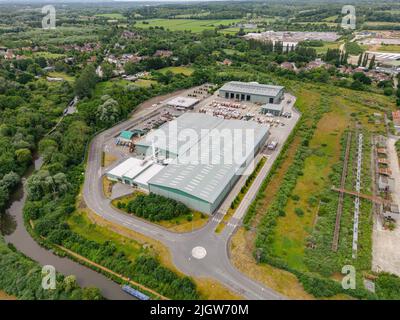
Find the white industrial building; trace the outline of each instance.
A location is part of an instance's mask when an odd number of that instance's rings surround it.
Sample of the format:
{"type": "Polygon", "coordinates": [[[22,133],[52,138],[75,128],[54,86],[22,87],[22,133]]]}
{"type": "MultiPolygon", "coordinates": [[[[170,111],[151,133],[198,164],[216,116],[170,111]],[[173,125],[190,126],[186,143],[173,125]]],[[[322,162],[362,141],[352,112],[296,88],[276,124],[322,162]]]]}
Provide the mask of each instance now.
{"type": "Polygon", "coordinates": [[[169,106],[175,107],[175,108],[184,110],[191,109],[199,102],[199,99],[186,97],[178,96],[168,101],[167,104],[169,106]]]}

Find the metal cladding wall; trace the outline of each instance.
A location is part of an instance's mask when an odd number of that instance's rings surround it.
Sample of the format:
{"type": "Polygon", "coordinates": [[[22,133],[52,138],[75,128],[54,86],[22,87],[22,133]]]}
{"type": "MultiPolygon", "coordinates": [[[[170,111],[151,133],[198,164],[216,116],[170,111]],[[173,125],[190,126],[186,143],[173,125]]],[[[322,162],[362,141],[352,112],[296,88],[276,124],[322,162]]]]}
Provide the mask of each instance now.
{"type": "Polygon", "coordinates": [[[180,202],[192,209],[198,211],[208,214],[213,214],[213,204],[210,203],[198,198],[194,197],[193,196],[176,189],[173,189],[157,185],[149,184],[149,191],[151,192],[180,202]]]}

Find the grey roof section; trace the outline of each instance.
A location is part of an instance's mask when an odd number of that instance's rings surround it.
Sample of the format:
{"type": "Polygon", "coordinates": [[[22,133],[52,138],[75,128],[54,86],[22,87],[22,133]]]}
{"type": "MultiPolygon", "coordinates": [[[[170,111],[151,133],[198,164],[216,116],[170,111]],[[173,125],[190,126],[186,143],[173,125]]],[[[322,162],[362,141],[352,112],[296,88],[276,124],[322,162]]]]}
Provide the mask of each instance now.
{"type": "Polygon", "coordinates": [[[283,109],[283,105],[281,104],[277,104],[267,103],[269,104],[265,104],[260,108],[264,109],[278,111],[282,111],[283,109]]]}
{"type": "Polygon", "coordinates": [[[230,120],[222,120],[216,129],[221,133],[223,137],[228,136],[233,133],[234,138],[230,140],[218,139],[221,144],[215,143],[216,132],[211,132],[203,137],[198,143],[181,155],[149,181],[149,184],[179,190],[200,199],[213,204],[219,196],[225,189],[234,176],[243,173],[247,166],[243,166],[248,159],[253,159],[254,147],[268,134],[269,126],[262,126],[252,121],[230,120]],[[197,153],[202,156],[200,158],[196,157],[197,153]]]}
{"type": "Polygon", "coordinates": [[[151,132],[137,142],[136,145],[140,146],[151,147],[154,140],[154,147],[159,149],[166,150],[177,155],[184,152],[193,146],[200,139],[202,135],[207,134],[203,131],[206,129],[214,129],[222,120],[218,118],[198,113],[186,113],[174,120],[166,123],[156,130],[151,132]],[[187,136],[183,135],[184,132],[193,132],[198,138],[189,140],[187,136]]]}
{"type": "Polygon", "coordinates": [[[264,96],[274,97],[278,95],[284,88],[283,86],[276,86],[272,85],[260,84],[256,82],[244,82],[232,81],[225,84],[219,90],[248,94],[252,94],[264,96]]]}

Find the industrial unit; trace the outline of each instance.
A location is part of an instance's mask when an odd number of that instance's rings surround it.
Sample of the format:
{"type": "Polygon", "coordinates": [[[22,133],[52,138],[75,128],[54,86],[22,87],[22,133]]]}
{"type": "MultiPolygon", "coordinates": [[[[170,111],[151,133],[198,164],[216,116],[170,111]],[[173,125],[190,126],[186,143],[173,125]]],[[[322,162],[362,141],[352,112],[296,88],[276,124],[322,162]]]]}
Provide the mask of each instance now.
{"type": "Polygon", "coordinates": [[[199,113],[187,113],[152,132],[137,142],[136,152],[142,153],[146,160],[130,158],[106,174],[112,180],[147,189],[149,192],[161,195],[181,202],[193,209],[204,213],[211,214],[217,209],[241,176],[253,161],[255,156],[262,148],[268,139],[269,125],[260,125],[253,121],[227,120],[199,113]],[[192,130],[197,138],[188,140],[188,136],[180,135],[185,129],[192,130]],[[167,136],[167,142],[158,140],[160,136],[167,136]],[[223,137],[218,136],[219,142],[215,143],[217,133],[223,133],[223,137]],[[227,133],[234,139],[228,140],[224,138],[227,133]]]}
{"type": "Polygon", "coordinates": [[[227,99],[233,99],[242,101],[246,101],[254,103],[267,104],[278,104],[282,101],[284,94],[284,86],[276,86],[272,85],[260,84],[256,82],[244,82],[232,81],[227,83],[219,89],[219,97],[227,99]]]}

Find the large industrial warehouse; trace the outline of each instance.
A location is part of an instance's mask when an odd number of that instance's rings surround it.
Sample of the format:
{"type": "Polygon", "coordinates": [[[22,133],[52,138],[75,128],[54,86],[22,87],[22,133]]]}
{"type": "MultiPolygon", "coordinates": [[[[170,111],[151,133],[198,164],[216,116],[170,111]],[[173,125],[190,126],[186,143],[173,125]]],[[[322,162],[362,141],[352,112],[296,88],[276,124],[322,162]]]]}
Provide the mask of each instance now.
{"type": "Polygon", "coordinates": [[[227,83],[219,89],[219,96],[226,99],[232,99],[240,101],[246,101],[254,103],[267,104],[278,104],[282,101],[284,94],[284,86],[276,86],[272,85],[260,84],[256,82],[244,82],[232,81],[227,83]]]}
{"type": "Polygon", "coordinates": [[[228,120],[197,113],[186,113],[149,134],[138,142],[136,146],[136,152],[140,153],[147,159],[152,158],[151,165],[145,161],[137,162],[130,160],[135,168],[128,168],[130,164],[122,163],[106,175],[113,180],[144,188],[150,192],[168,197],[181,202],[193,209],[204,213],[211,214],[216,210],[262,147],[268,138],[269,126],[265,125],[260,125],[252,121],[228,120]],[[230,140],[219,137],[220,142],[216,143],[215,134],[223,132],[224,136],[228,133],[234,138],[230,140]],[[179,134],[191,129],[197,138],[188,140],[187,136],[179,134]],[[168,137],[166,143],[158,138],[163,136],[168,137]],[[161,167],[160,161],[164,162],[165,166],[161,167]],[[123,166],[122,170],[117,168],[123,166]]]}

